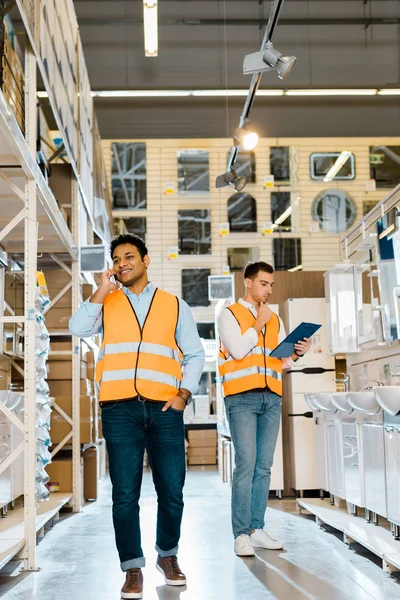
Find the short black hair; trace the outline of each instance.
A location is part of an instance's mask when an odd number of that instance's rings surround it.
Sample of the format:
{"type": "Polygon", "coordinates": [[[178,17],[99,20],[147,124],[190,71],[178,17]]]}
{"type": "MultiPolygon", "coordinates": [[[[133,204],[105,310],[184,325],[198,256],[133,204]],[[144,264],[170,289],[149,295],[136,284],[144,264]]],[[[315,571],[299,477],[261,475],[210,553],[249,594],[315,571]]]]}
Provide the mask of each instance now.
{"type": "Polygon", "coordinates": [[[113,239],[110,246],[110,250],[111,258],[113,258],[113,254],[115,249],[120,245],[127,244],[131,244],[137,248],[142,259],[149,253],[143,239],[138,236],[133,234],[128,233],[126,234],[121,234],[113,239]]]}
{"type": "Polygon", "coordinates": [[[253,279],[257,276],[260,271],[271,274],[275,273],[273,267],[269,264],[263,261],[255,261],[253,262],[249,262],[246,266],[244,272],[244,279],[253,279]]]}

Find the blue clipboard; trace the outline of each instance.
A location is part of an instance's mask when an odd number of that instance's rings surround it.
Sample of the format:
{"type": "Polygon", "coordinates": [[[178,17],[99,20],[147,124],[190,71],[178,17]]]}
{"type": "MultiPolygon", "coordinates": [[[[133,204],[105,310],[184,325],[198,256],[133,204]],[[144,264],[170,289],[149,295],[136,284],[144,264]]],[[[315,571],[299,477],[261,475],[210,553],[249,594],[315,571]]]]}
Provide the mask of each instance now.
{"type": "Polygon", "coordinates": [[[312,323],[303,322],[289,334],[270,354],[269,356],[276,358],[285,358],[289,357],[293,354],[294,350],[294,346],[299,340],[303,340],[303,338],[310,338],[317,330],[321,328],[321,325],[312,323]]]}

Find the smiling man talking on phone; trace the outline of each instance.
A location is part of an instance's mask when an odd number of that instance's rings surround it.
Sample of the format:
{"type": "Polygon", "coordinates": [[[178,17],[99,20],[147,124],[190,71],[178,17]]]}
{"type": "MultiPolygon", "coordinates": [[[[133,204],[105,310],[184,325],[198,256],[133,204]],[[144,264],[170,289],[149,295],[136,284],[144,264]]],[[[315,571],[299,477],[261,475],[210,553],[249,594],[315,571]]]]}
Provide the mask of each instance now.
{"type": "Polygon", "coordinates": [[[224,309],[219,316],[218,329],[220,339],[219,368],[225,399],[225,406],[235,453],[235,468],[232,485],[232,525],[235,542],[235,553],[240,556],[255,556],[254,548],[280,549],[284,546],[268,534],[264,529],[273,458],[280,425],[282,386],[282,369],[290,367],[310,349],[309,339],[298,341],[291,356],[283,359],[269,357],[270,353],[286,336],[283,324],[279,317],[271,311],[268,305],[274,287],[274,271],[271,265],[262,261],[247,264],[244,273],[246,293],[243,299],[224,309]]]}
{"type": "Polygon", "coordinates": [[[102,274],[100,286],[88,301],[84,303],[70,321],[70,332],[79,337],[89,337],[101,331],[103,336],[96,368],[96,378],[99,385],[99,398],[102,409],[102,424],[108,452],[110,475],[113,487],[113,520],[117,545],[122,569],[127,575],[121,591],[121,598],[142,598],[143,588],[142,568],[145,564],[141,543],[139,515],[139,501],[143,470],[143,458],[145,448],[148,454],[158,501],[156,548],[158,555],[156,567],[163,575],[167,584],[177,586],[186,584],[186,579],[178,564],[177,555],[183,508],[183,489],[185,477],[185,460],[183,412],[192,394],[196,392],[204,364],[204,352],[190,308],[184,301],[154,286],[148,279],[147,271],[150,261],[147,249],[142,239],[135,235],[125,234],[114,239],[111,244],[113,267],[102,274]]]}

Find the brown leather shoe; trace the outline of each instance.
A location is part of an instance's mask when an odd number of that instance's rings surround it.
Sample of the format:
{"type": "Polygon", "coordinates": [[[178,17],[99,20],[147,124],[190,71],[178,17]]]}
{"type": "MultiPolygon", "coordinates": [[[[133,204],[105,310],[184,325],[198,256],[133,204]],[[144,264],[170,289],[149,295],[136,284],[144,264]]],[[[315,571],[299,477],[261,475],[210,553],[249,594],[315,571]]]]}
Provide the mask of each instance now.
{"type": "Polygon", "coordinates": [[[126,580],[121,590],[121,598],[126,599],[138,599],[142,598],[143,594],[143,576],[142,572],[140,568],[134,568],[126,571],[126,580]]]}
{"type": "Polygon", "coordinates": [[[176,586],[186,585],[186,578],[180,569],[177,559],[177,556],[166,557],[164,558],[158,556],[156,564],[156,569],[161,573],[162,573],[165,579],[165,583],[169,585],[176,586]]]}

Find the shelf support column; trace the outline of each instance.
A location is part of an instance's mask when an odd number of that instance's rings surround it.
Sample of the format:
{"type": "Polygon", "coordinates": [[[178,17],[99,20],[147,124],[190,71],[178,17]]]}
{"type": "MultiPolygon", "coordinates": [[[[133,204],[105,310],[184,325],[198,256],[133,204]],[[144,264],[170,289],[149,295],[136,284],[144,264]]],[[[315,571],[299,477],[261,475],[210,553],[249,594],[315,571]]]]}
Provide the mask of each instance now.
{"type": "MultiPolygon", "coordinates": [[[[24,245],[25,267],[24,303],[25,317],[25,344],[24,367],[24,401],[25,405],[24,418],[25,433],[24,462],[24,529],[25,545],[23,553],[24,563],[24,568],[29,571],[36,570],[36,510],[35,487],[36,463],[36,318],[35,303],[37,256],[37,214],[36,183],[34,178],[27,178],[25,185],[25,234],[24,245]]],[[[25,64],[25,127],[27,142],[33,157],[36,154],[36,60],[29,43],[26,37],[25,64]]]]}
{"type": "MultiPolygon", "coordinates": [[[[82,504],[81,452],[80,433],[80,368],[81,342],[78,337],[72,335],[72,347],[73,351],[72,364],[72,409],[73,431],[72,445],[73,469],[73,512],[80,512],[82,504]]],[[[71,202],[71,231],[74,243],[78,248],[78,255],[80,246],[79,241],[79,190],[78,183],[73,176],[71,190],[72,195],[71,202]]],[[[80,300],[80,264],[79,260],[73,259],[71,268],[72,272],[72,312],[74,313],[79,308],[80,300]]]]}

